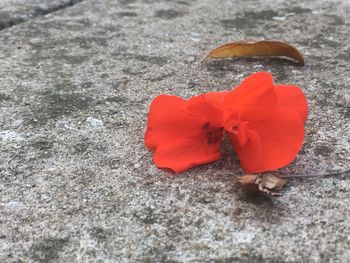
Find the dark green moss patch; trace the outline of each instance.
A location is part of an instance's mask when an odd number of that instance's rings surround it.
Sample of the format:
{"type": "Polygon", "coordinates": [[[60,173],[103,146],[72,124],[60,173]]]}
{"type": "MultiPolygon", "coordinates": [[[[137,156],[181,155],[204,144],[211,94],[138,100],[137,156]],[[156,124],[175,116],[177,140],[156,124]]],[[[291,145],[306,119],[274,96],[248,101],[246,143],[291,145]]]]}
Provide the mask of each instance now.
{"type": "Polygon", "coordinates": [[[167,9],[169,10],[160,10],[156,11],[155,16],[156,17],[162,19],[168,20],[184,16],[186,14],[185,12],[171,9],[167,9]]]}
{"type": "Polygon", "coordinates": [[[0,104],[2,102],[11,100],[11,97],[5,94],[1,93],[0,94],[0,104]]]}
{"type": "Polygon", "coordinates": [[[226,29],[230,29],[234,28],[239,29],[246,29],[255,28],[259,20],[272,20],[273,16],[277,16],[280,14],[276,11],[272,10],[262,10],[255,12],[251,11],[238,14],[235,18],[231,19],[224,19],[220,20],[221,25],[226,29]]]}
{"type": "Polygon", "coordinates": [[[66,238],[62,239],[63,238],[49,238],[41,240],[35,243],[31,246],[29,251],[30,257],[33,261],[43,263],[54,262],[58,260],[59,258],[59,254],[68,243],[70,241],[66,238]]]}
{"type": "Polygon", "coordinates": [[[100,227],[95,227],[90,230],[90,235],[99,242],[103,242],[107,241],[108,237],[111,236],[111,233],[105,229],[100,227]]]}
{"type": "Polygon", "coordinates": [[[81,93],[61,93],[51,90],[44,93],[40,102],[38,105],[33,105],[32,114],[26,116],[26,123],[34,125],[43,125],[47,123],[58,119],[64,116],[69,116],[74,114],[88,109],[94,105],[94,99],[91,97],[81,93]]]}
{"type": "Polygon", "coordinates": [[[314,149],[315,156],[316,155],[320,155],[325,157],[329,157],[329,155],[335,150],[333,149],[329,146],[325,144],[319,144],[321,145],[317,145],[314,149]]]}

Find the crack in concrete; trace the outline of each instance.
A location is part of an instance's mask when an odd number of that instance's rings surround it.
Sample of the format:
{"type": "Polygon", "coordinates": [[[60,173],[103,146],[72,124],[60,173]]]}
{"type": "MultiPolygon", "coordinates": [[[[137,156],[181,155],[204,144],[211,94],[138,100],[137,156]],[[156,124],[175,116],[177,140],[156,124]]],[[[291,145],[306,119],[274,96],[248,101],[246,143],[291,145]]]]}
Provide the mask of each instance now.
{"type": "Polygon", "coordinates": [[[70,0],[67,2],[58,4],[58,5],[46,8],[37,7],[33,9],[27,17],[20,16],[16,17],[12,17],[7,20],[3,21],[0,20],[0,31],[19,24],[26,22],[35,18],[59,11],[73,6],[84,1],[85,0],[70,0]]]}

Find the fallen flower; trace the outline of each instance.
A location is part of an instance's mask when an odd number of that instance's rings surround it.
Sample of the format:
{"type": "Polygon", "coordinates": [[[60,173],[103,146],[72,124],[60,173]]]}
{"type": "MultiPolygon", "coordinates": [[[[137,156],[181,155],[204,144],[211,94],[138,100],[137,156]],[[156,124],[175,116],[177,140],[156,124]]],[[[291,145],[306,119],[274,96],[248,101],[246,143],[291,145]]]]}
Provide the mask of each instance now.
{"type": "Polygon", "coordinates": [[[195,166],[217,160],[221,157],[220,144],[225,131],[240,160],[241,166],[246,173],[259,173],[280,168],[292,162],[303,144],[304,136],[304,125],[307,115],[307,104],[305,96],[298,87],[285,85],[274,85],[271,74],[263,71],[252,75],[246,79],[236,88],[231,91],[214,92],[193,97],[187,100],[175,96],[161,95],[155,98],[150,107],[147,129],[145,135],[145,142],[148,149],[154,151],[154,163],[161,168],[169,168],[178,173],[195,166]]]}
{"type": "Polygon", "coordinates": [[[274,86],[271,74],[264,72],[260,72],[252,75],[243,81],[238,87],[234,89],[225,96],[223,102],[225,110],[229,111],[230,115],[225,122],[225,126],[229,139],[239,158],[243,170],[247,173],[258,173],[278,169],[292,162],[302,146],[304,139],[304,123],[307,113],[307,105],[305,97],[299,88],[292,86],[274,86]]]}
{"type": "Polygon", "coordinates": [[[191,98],[189,101],[175,96],[161,95],[155,98],[150,107],[149,117],[145,137],[145,142],[148,149],[154,151],[154,161],[157,166],[161,168],[168,168],[178,173],[198,165],[214,161],[220,159],[221,155],[220,148],[220,143],[224,133],[223,124],[223,112],[216,100],[220,100],[220,93],[211,93],[191,98]]]}

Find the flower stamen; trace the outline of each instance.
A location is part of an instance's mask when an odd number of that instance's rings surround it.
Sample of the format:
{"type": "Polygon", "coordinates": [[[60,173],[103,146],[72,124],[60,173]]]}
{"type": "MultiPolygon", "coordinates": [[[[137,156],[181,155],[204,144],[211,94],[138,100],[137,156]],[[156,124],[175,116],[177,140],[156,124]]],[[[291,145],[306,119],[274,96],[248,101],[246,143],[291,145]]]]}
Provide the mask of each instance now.
{"type": "Polygon", "coordinates": [[[214,144],[218,142],[222,139],[224,128],[222,127],[217,127],[213,126],[208,122],[207,122],[202,126],[202,130],[204,130],[206,138],[207,138],[207,144],[212,145],[210,144],[214,144]]]}

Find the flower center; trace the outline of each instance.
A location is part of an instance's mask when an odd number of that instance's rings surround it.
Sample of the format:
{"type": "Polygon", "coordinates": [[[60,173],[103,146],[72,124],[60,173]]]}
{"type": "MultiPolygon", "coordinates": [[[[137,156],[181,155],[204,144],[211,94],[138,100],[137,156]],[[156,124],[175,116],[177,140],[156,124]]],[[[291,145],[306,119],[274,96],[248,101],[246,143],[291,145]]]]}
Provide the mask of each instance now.
{"type": "Polygon", "coordinates": [[[214,144],[220,141],[223,135],[224,128],[222,127],[217,127],[213,126],[208,122],[202,126],[202,130],[204,131],[207,141],[207,142],[209,145],[214,144]]]}
{"type": "Polygon", "coordinates": [[[259,145],[260,143],[260,135],[255,131],[249,128],[249,126],[248,122],[240,122],[240,123],[233,126],[232,125],[231,132],[237,139],[240,145],[243,146],[249,141],[253,144],[255,145],[259,145]]]}

